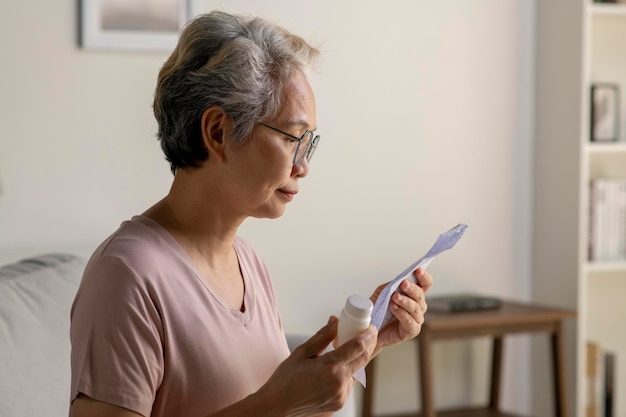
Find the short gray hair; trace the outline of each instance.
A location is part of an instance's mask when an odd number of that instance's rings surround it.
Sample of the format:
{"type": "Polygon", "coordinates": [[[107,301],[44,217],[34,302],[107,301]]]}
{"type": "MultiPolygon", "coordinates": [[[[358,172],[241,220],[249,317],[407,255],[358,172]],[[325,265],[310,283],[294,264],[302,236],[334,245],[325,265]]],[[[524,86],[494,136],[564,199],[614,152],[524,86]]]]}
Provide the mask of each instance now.
{"type": "Polygon", "coordinates": [[[174,174],[178,168],[200,166],[208,157],[208,152],[202,139],[200,127],[202,114],[209,106],[218,105],[233,119],[233,131],[230,140],[235,145],[243,143],[250,134],[255,124],[274,116],[279,110],[281,89],[285,81],[296,71],[306,73],[314,64],[319,54],[319,50],[309,45],[301,38],[274,24],[260,18],[249,18],[216,11],[197,16],[186,24],[182,31],[176,48],[160,70],[155,93],[153,108],[158,125],[158,139],[174,174]]]}

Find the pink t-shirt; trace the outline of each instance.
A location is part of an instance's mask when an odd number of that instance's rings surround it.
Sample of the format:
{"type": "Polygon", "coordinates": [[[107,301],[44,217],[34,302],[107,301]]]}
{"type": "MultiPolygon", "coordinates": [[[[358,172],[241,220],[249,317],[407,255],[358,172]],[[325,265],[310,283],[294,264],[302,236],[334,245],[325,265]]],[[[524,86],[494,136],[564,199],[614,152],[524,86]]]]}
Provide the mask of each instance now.
{"type": "Polygon", "coordinates": [[[200,276],[192,262],[170,234],[154,221],[144,216],[136,216],[125,223],[95,251],[87,266],[72,308],[71,337],[72,401],[80,393],[101,401],[127,408],[146,416],[156,417],[187,416],[205,416],[244,398],[259,389],[289,353],[278,312],[275,297],[267,268],[252,248],[238,237],[234,243],[245,285],[244,312],[229,307],[200,276]]]}

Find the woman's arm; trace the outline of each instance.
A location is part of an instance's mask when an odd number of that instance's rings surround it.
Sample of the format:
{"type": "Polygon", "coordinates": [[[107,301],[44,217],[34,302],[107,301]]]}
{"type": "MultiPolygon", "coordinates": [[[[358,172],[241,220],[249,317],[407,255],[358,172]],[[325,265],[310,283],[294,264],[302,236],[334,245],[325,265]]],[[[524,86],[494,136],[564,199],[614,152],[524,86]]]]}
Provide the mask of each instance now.
{"type": "MultiPolygon", "coordinates": [[[[99,401],[85,395],[80,395],[74,401],[71,407],[70,417],[147,417],[125,408],[113,405],[105,402],[99,401]]],[[[212,417],[240,416],[265,415],[269,416],[274,415],[278,416],[278,414],[264,414],[260,411],[264,405],[262,400],[253,395],[237,403],[220,412],[211,416],[212,417]]]]}
{"type": "MultiPolygon", "coordinates": [[[[297,348],[286,360],[282,362],[267,382],[257,392],[234,404],[208,417],[247,417],[251,416],[266,417],[318,416],[322,414],[336,411],[343,407],[352,390],[354,382],[352,375],[368,363],[376,346],[377,334],[376,329],[372,326],[338,348],[326,353],[324,351],[336,336],[337,319],[332,316],[328,323],[306,342],[297,348]]],[[[143,417],[136,412],[96,400],[81,394],[72,404],[70,417],[143,417]]],[[[184,417],[184,409],[180,417],[184,417]]]]}
{"type": "Polygon", "coordinates": [[[70,417],[143,417],[142,415],[127,409],[103,402],[94,399],[81,394],[73,402],[70,411],[70,417]]]}

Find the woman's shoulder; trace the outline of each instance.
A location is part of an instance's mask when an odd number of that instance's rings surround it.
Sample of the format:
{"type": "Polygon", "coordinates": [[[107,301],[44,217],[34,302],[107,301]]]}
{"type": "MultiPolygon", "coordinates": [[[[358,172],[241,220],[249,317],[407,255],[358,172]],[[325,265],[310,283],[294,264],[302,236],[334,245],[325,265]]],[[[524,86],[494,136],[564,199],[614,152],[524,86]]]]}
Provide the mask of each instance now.
{"type": "Polygon", "coordinates": [[[233,245],[236,250],[240,256],[244,255],[248,257],[262,262],[262,260],[259,254],[255,249],[250,242],[240,236],[236,236],[233,245]]]}
{"type": "Polygon", "coordinates": [[[255,252],[255,251],[251,244],[245,239],[239,235],[237,235],[234,240],[233,246],[234,245],[236,249],[249,250],[255,252]]]}
{"type": "Polygon", "coordinates": [[[240,236],[237,236],[234,241],[233,245],[237,253],[240,263],[244,264],[245,266],[254,270],[255,272],[260,273],[265,276],[269,276],[267,268],[264,262],[258,253],[249,242],[240,236]]]}
{"type": "Polygon", "coordinates": [[[135,216],[128,220],[122,222],[118,229],[102,242],[92,255],[87,267],[113,263],[122,265],[130,271],[138,272],[142,270],[149,269],[150,265],[160,265],[165,259],[175,255],[177,247],[172,240],[160,226],[145,216],[135,216]]]}

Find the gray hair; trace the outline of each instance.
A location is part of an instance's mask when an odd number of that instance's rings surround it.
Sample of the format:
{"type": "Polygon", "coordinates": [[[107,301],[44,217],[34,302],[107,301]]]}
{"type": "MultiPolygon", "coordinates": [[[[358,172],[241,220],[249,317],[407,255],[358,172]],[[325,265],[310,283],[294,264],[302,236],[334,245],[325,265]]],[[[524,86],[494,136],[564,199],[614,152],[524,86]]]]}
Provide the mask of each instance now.
{"type": "Polygon", "coordinates": [[[200,166],[209,156],[201,136],[201,118],[204,110],[213,105],[221,107],[233,120],[233,131],[229,139],[235,146],[241,144],[249,137],[254,125],[273,116],[279,111],[281,90],[285,81],[296,71],[306,73],[316,61],[319,51],[297,36],[274,24],[260,18],[248,18],[216,11],[197,16],[186,24],[182,31],[176,48],[160,70],[156,88],[153,109],[158,125],[158,139],[174,174],[178,168],[200,166]]]}

